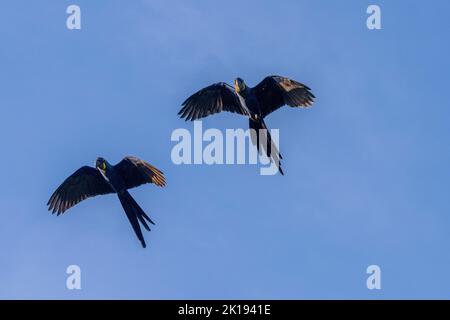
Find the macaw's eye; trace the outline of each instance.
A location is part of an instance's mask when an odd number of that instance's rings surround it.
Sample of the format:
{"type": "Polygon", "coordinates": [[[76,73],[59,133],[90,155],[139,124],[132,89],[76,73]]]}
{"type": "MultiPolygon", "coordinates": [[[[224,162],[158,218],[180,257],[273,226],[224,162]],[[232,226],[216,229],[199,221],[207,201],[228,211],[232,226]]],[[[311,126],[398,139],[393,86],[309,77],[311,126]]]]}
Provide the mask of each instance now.
{"type": "Polygon", "coordinates": [[[106,166],[105,162],[102,162],[100,167],[101,167],[102,170],[106,170],[106,166]]]}

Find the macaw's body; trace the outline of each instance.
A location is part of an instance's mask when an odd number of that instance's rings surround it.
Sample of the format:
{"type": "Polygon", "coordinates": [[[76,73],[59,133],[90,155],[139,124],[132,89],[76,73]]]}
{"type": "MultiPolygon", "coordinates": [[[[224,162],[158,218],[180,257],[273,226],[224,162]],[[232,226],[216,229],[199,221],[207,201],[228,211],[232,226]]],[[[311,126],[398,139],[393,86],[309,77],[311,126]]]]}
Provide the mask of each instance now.
{"type": "Polygon", "coordinates": [[[266,153],[278,166],[280,173],[283,174],[280,161],[281,155],[272,141],[270,134],[264,120],[267,115],[284,105],[288,105],[292,107],[308,107],[312,105],[315,97],[307,86],[294,80],[279,76],[268,76],[253,88],[246,85],[244,81],[240,78],[235,79],[233,87],[223,82],[216,83],[198,91],[183,102],[182,107],[178,114],[187,120],[196,120],[221,111],[227,111],[237,113],[249,117],[249,128],[256,130],[256,137],[252,137],[252,141],[257,147],[259,151],[261,145],[266,153]],[[267,135],[267,139],[261,141],[259,133],[263,129],[267,135]],[[267,144],[262,142],[267,140],[267,144]]]}
{"type": "Polygon", "coordinates": [[[147,223],[155,224],[135,201],[127,190],[146,183],[153,183],[161,187],[165,186],[165,179],[163,173],[154,167],[140,159],[133,157],[126,157],[116,165],[112,165],[102,158],[97,158],[95,168],[87,166],[82,167],[64,181],[53,194],[48,201],[49,210],[60,215],[73,206],[85,199],[99,195],[116,193],[128,218],[135,232],[143,247],[145,248],[146,244],[140,228],[139,221],[149,232],[150,229],[147,223]]]}

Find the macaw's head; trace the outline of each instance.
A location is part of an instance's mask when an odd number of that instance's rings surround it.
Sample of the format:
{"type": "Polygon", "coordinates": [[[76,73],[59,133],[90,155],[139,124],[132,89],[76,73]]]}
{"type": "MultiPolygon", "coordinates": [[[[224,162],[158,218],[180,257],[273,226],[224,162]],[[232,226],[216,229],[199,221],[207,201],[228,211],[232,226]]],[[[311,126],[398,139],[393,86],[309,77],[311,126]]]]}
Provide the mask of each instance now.
{"type": "Polygon", "coordinates": [[[107,162],[104,158],[100,157],[99,156],[96,160],[96,168],[102,171],[103,172],[105,172],[107,167],[107,162]]]}
{"type": "Polygon", "coordinates": [[[234,81],[234,86],[236,94],[237,93],[241,93],[239,92],[245,91],[246,87],[247,87],[243,79],[239,78],[236,78],[234,81]]]}

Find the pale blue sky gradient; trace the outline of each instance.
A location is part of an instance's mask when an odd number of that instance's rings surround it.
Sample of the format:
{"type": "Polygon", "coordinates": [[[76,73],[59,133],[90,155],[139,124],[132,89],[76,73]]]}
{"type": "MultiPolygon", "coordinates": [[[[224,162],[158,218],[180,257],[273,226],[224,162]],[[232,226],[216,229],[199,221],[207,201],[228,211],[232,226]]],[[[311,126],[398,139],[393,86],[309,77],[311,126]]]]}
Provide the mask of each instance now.
{"type": "MultiPolygon", "coordinates": [[[[450,298],[450,203],[449,96],[450,46],[448,40],[450,2],[442,0],[425,3],[421,1],[224,1],[86,1],[10,1],[0,3],[0,111],[1,167],[0,202],[0,298],[126,298],[130,299],[187,298],[372,298],[450,298]],[[309,85],[318,98],[314,107],[307,110],[284,108],[266,118],[269,128],[279,128],[286,176],[260,176],[257,166],[174,166],[170,159],[172,130],[193,127],[176,116],[182,101],[193,92],[215,81],[231,81],[238,75],[253,86],[268,74],[286,75],[309,85]],[[164,190],[149,184],[130,192],[157,224],[151,233],[144,233],[149,247],[142,250],[115,195],[84,201],[59,218],[48,213],[45,203],[56,187],[81,165],[93,165],[96,157],[101,155],[114,164],[127,154],[140,157],[165,171],[169,185],[164,190]],[[366,30],[366,7],[374,2],[382,6],[382,31],[366,30]],[[66,7],[74,2],[82,8],[82,31],[66,30],[66,7]],[[72,263],[82,268],[82,291],[67,291],[65,268],[72,263]],[[382,268],[382,291],[367,291],[365,268],[374,263],[382,268]]],[[[203,128],[247,128],[246,118],[224,113],[203,120],[203,128]]]]}

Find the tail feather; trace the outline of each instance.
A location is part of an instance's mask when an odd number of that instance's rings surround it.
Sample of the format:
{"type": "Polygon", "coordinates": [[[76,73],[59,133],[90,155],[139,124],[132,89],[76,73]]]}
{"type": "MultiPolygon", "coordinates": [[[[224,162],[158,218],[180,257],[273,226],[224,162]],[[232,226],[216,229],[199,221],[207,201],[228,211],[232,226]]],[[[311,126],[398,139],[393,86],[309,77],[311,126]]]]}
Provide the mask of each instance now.
{"type": "Polygon", "coordinates": [[[140,222],[144,227],[147,231],[151,231],[151,230],[146,221],[141,215],[137,215],[138,219],[140,222]]]}
{"type": "Polygon", "coordinates": [[[130,196],[134,206],[137,209],[138,213],[138,218],[145,223],[145,219],[146,220],[150,223],[154,225],[156,224],[150,219],[150,218],[137,203],[134,198],[133,198],[130,196]]]}
{"type": "Polygon", "coordinates": [[[253,135],[251,138],[253,144],[256,144],[258,152],[260,152],[260,146],[262,146],[267,156],[278,165],[279,172],[283,175],[285,175],[281,167],[281,159],[283,159],[282,155],[279,152],[274,142],[273,144],[270,132],[265,123],[263,119],[259,119],[257,120],[249,119],[249,125],[250,129],[254,129],[256,132],[256,140],[253,135]],[[260,130],[265,130],[267,137],[267,143],[265,144],[260,141],[260,130]]]}
{"type": "Polygon", "coordinates": [[[149,217],[148,217],[129,193],[128,191],[124,191],[119,193],[118,194],[119,199],[125,212],[130,223],[137,237],[140,241],[145,249],[146,245],[139,223],[140,221],[146,230],[150,231],[149,227],[145,220],[147,220],[151,223],[154,224],[149,217]]]}

